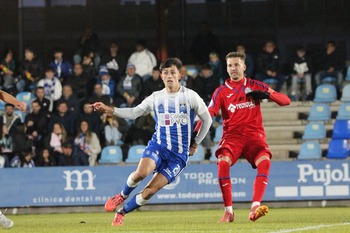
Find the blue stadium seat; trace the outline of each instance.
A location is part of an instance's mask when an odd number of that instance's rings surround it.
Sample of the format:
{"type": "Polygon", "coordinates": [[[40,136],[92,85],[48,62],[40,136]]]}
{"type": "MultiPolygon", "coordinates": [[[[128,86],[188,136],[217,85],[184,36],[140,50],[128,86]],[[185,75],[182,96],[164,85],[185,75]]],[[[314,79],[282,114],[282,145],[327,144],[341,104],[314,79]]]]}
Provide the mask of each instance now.
{"type": "Polygon", "coordinates": [[[121,162],[122,160],[122,149],[118,146],[106,146],[108,147],[104,147],[101,153],[101,157],[99,161],[98,160],[99,164],[116,164],[121,162]]]}
{"type": "Polygon", "coordinates": [[[216,143],[217,143],[221,140],[223,132],[223,127],[221,124],[216,128],[215,132],[215,136],[213,140],[215,144],[216,143]]]}
{"type": "Polygon", "coordinates": [[[24,123],[25,119],[26,113],[19,110],[14,110],[14,114],[15,114],[20,116],[21,123],[24,123]]]}
{"type": "Polygon", "coordinates": [[[329,121],[331,118],[331,111],[329,105],[322,103],[315,103],[310,109],[308,118],[306,119],[309,121],[329,121]]]}
{"type": "Polygon", "coordinates": [[[17,93],[16,97],[17,99],[26,103],[26,107],[28,111],[30,108],[31,101],[34,97],[31,92],[21,92],[17,93]]]}
{"type": "Polygon", "coordinates": [[[314,102],[321,103],[330,103],[334,102],[337,98],[337,92],[335,86],[330,84],[320,84],[316,89],[315,95],[314,102]]]}
{"type": "Polygon", "coordinates": [[[348,66],[345,78],[346,81],[350,81],[350,66],[348,66]]]}
{"type": "Polygon", "coordinates": [[[124,161],[127,163],[138,163],[141,158],[144,151],[146,147],[145,145],[134,145],[129,148],[127,159],[124,161]]]}
{"type": "Polygon", "coordinates": [[[346,139],[331,139],[329,143],[327,155],[327,158],[336,159],[344,159],[348,157],[350,152],[349,143],[350,142],[346,139]]]}
{"type": "Polygon", "coordinates": [[[268,78],[268,79],[263,80],[263,82],[270,85],[275,84],[277,84],[278,81],[277,80],[272,78],[268,78]]]}
{"type": "Polygon", "coordinates": [[[350,102],[350,84],[346,84],[343,88],[342,91],[342,95],[340,100],[344,102],[350,102]]]}
{"type": "Polygon", "coordinates": [[[0,100],[0,111],[4,111],[5,109],[5,105],[6,103],[4,101],[0,100]]]}
{"type": "Polygon", "coordinates": [[[322,156],[322,152],[320,144],[318,142],[308,141],[303,143],[302,143],[299,154],[297,158],[300,159],[320,159],[322,156]]]}
{"type": "Polygon", "coordinates": [[[322,83],[336,83],[337,79],[335,77],[331,76],[327,76],[322,79],[322,83]]]}
{"type": "Polygon", "coordinates": [[[216,158],[215,153],[218,147],[218,144],[215,144],[213,148],[211,150],[212,154],[211,152],[211,157],[208,159],[212,162],[217,162],[217,156],[216,158]]]}
{"type": "Polygon", "coordinates": [[[336,119],[339,120],[350,120],[350,103],[342,103],[339,108],[336,119]]]}
{"type": "Polygon", "coordinates": [[[194,77],[196,77],[198,74],[199,73],[197,68],[193,65],[188,65],[187,68],[187,75],[194,77]]]}
{"type": "Polygon", "coordinates": [[[326,138],[326,129],[323,123],[313,122],[311,122],[306,125],[302,138],[304,140],[321,140],[326,138]]]}
{"type": "Polygon", "coordinates": [[[202,145],[199,145],[195,154],[191,156],[190,155],[188,161],[191,162],[202,162],[204,160],[205,154],[204,149],[202,145]]]}
{"type": "Polygon", "coordinates": [[[350,139],[350,120],[336,120],[334,124],[332,136],[333,139],[350,139]]]}

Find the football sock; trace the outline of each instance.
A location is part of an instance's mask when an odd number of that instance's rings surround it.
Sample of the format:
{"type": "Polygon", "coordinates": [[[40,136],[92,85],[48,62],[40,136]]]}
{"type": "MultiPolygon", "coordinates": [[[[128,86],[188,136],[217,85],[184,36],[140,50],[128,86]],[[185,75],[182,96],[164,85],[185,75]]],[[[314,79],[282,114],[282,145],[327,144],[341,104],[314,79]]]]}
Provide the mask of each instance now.
{"type": "Polygon", "coordinates": [[[219,184],[222,194],[225,208],[226,207],[232,207],[232,186],[230,176],[230,166],[228,162],[222,160],[218,162],[218,174],[219,184]]]}
{"type": "Polygon", "coordinates": [[[233,207],[231,206],[227,206],[223,209],[225,209],[225,212],[233,213],[233,207]]]}
{"type": "Polygon", "coordinates": [[[134,182],[131,177],[134,173],[134,172],[130,174],[126,182],[122,191],[121,190],[121,195],[122,195],[124,199],[128,197],[131,192],[137,187],[140,182],[134,182]]]}
{"type": "Polygon", "coordinates": [[[254,182],[253,191],[253,197],[252,201],[255,202],[261,202],[268,182],[268,178],[270,167],[270,160],[265,159],[258,164],[257,169],[257,175],[254,182]]]}
{"type": "Polygon", "coordinates": [[[133,197],[123,208],[125,214],[130,212],[136,209],[145,204],[149,200],[147,200],[142,197],[142,193],[140,193],[133,196],[133,197]]]}

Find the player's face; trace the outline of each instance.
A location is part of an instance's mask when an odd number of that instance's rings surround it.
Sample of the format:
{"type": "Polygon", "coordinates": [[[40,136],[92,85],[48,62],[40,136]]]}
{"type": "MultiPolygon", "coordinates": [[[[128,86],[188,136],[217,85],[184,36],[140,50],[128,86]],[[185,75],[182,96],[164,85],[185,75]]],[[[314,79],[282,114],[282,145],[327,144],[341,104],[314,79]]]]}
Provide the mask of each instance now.
{"type": "Polygon", "coordinates": [[[231,80],[237,82],[244,78],[244,72],[246,68],[246,67],[243,61],[238,57],[227,58],[227,71],[229,75],[231,80]]]}
{"type": "Polygon", "coordinates": [[[180,73],[176,66],[174,65],[170,66],[172,67],[164,68],[161,73],[161,77],[163,81],[165,86],[167,89],[171,89],[177,91],[180,86],[179,80],[180,78],[180,73]]]}

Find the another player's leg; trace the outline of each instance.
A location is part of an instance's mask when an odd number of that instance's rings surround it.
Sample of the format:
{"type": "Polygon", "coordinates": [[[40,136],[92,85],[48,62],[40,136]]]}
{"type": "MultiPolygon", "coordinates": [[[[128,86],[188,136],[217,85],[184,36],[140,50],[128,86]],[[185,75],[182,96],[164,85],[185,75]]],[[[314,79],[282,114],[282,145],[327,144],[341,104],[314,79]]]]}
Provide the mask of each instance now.
{"type": "Polygon", "coordinates": [[[168,180],[164,175],[160,173],[156,173],[148,184],[141,193],[136,194],[126,205],[118,210],[112,223],[112,226],[118,226],[123,225],[123,220],[125,215],[142,206],[146,204],[149,199],[158,191],[163,187],[168,184],[168,180]]]}
{"type": "Polygon", "coordinates": [[[155,169],[156,165],[154,160],[149,158],[142,158],[140,161],[136,171],[130,174],[125,184],[123,189],[120,193],[113,197],[109,198],[105,204],[105,209],[107,212],[111,212],[115,210],[129,195],[138,185],[141,181],[145,178],[155,169]]]}
{"type": "Polygon", "coordinates": [[[2,226],[4,228],[9,228],[13,227],[14,224],[13,221],[8,218],[0,211],[0,226],[2,226]]]}
{"type": "Polygon", "coordinates": [[[260,156],[256,159],[255,164],[257,168],[257,176],[256,176],[253,188],[253,196],[251,208],[249,215],[249,219],[254,222],[261,217],[266,215],[267,214],[269,210],[267,206],[261,204],[262,199],[268,182],[268,178],[270,167],[270,156],[268,155],[263,155],[261,156],[260,156]]]}
{"type": "Polygon", "coordinates": [[[225,211],[224,216],[217,222],[233,222],[234,220],[234,215],[232,205],[232,185],[231,181],[230,174],[231,159],[227,156],[219,155],[218,164],[218,176],[219,184],[222,194],[224,205],[225,211]]]}

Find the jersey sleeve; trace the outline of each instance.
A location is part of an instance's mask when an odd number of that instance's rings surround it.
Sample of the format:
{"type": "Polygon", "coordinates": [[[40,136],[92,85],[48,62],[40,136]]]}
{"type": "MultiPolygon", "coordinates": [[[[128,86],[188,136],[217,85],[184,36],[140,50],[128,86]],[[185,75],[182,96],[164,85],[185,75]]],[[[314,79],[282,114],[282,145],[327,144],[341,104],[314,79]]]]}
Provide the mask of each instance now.
{"type": "Polygon", "coordinates": [[[269,90],[269,86],[263,82],[256,80],[251,80],[250,78],[249,82],[251,82],[252,91],[262,91],[267,92],[269,90]]]}
{"type": "Polygon", "coordinates": [[[191,107],[192,107],[197,115],[202,115],[206,110],[207,112],[207,107],[204,102],[202,98],[195,92],[191,90],[190,91],[190,97],[189,99],[191,107]]]}
{"type": "Polygon", "coordinates": [[[208,108],[209,112],[212,117],[217,115],[221,107],[220,101],[221,103],[221,94],[222,88],[220,87],[216,89],[213,94],[210,102],[208,108]]]}
{"type": "Polygon", "coordinates": [[[146,114],[147,114],[151,112],[152,110],[153,112],[154,104],[153,106],[154,100],[154,94],[151,94],[151,95],[145,98],[136,108],[142,109],[145,115],[146,114]]]}

